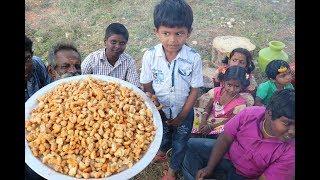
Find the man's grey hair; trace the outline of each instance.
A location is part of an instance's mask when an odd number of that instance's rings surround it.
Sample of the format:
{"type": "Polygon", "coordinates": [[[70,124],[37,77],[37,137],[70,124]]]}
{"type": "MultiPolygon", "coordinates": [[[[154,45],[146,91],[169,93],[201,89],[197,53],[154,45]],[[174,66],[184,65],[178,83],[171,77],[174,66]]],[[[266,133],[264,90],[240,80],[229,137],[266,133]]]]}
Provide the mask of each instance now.
{"type": "Polygon", "coordinates": [[[81,56],[76,47],[71,43],[57,43],[52,49],[49,53],[48,58],[48,66],[53,66],[51,67],[55,68],[57,64],[56,61],[56,54],[61,50],[72,50],[76,52],[79,56],[79,60],[81,61],[81,56]]]}

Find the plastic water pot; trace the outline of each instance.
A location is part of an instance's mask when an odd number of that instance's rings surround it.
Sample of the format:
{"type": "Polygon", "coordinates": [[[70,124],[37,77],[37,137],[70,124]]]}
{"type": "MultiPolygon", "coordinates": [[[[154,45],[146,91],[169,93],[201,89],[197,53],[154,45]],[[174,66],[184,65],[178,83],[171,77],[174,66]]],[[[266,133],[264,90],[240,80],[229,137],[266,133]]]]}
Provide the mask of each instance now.
{"type": "Polygon", "coordinates": [[[271,61],[277,59],[288,61],[288,57],[287,53],[283,51],[285,45],[283,42],[277,41],[270,41],[269,43],[269,47],[264,48],[259,51],[258,64],[261,71],[264,72],[266,67],[269,63],[271,61]]]}

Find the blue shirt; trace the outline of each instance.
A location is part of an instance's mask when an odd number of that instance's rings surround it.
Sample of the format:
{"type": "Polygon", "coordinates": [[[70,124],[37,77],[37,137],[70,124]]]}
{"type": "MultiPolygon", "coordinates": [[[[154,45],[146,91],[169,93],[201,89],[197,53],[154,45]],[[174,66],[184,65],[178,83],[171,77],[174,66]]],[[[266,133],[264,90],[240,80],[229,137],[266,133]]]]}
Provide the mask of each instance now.
{"type": "Polygon", "coordinates": [[[164,106],[163,110],[167,118],[171,119],[176,117],[181,111],[189,95],[191,88],[198,88],[203,86],[202,63],[200,56],[197,52],[188,46],[184,45],[174,60],[170,64],[166,59],[166,57],[161,44],[159,44],[145,52],[142,61],[142,69],[140,77],[140,83],[145,84],[152,82],[153,91],[154,90],[159,102],[164,106]]]}
{"type": "Polygon", "coordinates": [[[48,72],[44,64],[40,58],[36,56],[33,56],[32,59],[32,68],[33,68],[29,79],[27,80],[25,88],[25,102],[37,91],[43,87],[51,82],[52,82],[52,80],[48,74],[48,72]]]}

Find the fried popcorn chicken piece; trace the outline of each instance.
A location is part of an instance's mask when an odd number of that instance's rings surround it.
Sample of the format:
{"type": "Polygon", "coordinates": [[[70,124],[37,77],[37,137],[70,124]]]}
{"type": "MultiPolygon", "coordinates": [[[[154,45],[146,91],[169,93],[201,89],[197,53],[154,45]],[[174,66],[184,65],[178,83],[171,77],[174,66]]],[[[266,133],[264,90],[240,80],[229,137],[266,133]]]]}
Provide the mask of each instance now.
{"type": "Polygon", "coordinates": [[[58,85],[54,90],[39,98],[38,106],[32,110],[30,117],[25,124],[25,128],[27,132],[26,139],[34,156],[40,158],[43,163],[48,165],[56,171],[71,176],[78,178],[94,178],[107,177],[131,167],[138,161],[147,150],[155,135],[155,128],[153,121],[152,112],[147,107],[142,98],[131,89],[123,87],[116,83],[109,83],[92,78],[58,85]]]}

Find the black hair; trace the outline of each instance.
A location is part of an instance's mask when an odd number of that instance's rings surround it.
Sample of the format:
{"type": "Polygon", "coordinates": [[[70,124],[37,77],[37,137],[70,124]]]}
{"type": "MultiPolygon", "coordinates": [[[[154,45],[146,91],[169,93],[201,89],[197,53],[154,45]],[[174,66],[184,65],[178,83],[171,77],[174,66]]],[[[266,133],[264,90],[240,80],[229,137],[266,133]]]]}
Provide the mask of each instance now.
{"type": "Polygon", "coordinates": [[[127,41],[128,41],[129,35],[128,31],[124,25],[120,23],[112,23],[106,28],[105,35],[105,40],[109,38],[110,36],[115,34],[122,35],[126,40],[127,41]]]}
{"type": "Polygon", "coordinates": [[[230,68],[229,66],[225,72],[226,73],[219,73],[218,77],[219,81],[225,81],[234,80],[238,80],[240,82],[242,89],[244,89],[248,87],[250,83],[250,82],[247,78],[247,76],[245,68],[238,66],[231,66],[230,68]]]}
{"type": "Polygon", "coordinates": [[[283,116],[290,119],[295,119],[295,91],[292,89],[282,89],[284,90],[277,91],[273,94],[266,108],[269,110],[271,110],[271,119],[274,120],[283,116]]]}
{"type": "Polygon", "coordinates": [[[59,51],[64,50],[71,50],[76,52],[79,56],[79,60],[81,61],[81,56],[79,52],[75,46],[73,44],[69,43],[57,43],[52,49],[49,53],[48,58],[48,65],[55,67],[56,65],[56,55],[59,51]]]}
{"type": "Polygon", "coordinates": [[[222,60],[222,64],[223,63],[227,65],[230,59],[234,54],[235,53],[237,52],[243,54],[246,58],[246,71],[249,75],[255,68],[255,64],[254,66],[252,55],[251,54],[247,49],[243,48],[237,48],[233,50],[232,50],[229,57],[227,56],[222,60]]]}
{"type": "Polygon", "coordinates": [[[192,8],[184,1],[186,0],[163,0],[158,4],[156,5],[154,11],[153,15],[154,19],[154,25],[157,29],[161,26],[170,27],[168,28],[179,27],[185,27],[187,28],[189,33],[190,33],[192,29],[193,17],[193,13],[192,8]]]}
{"type": "Polygon", "coordinates": [[[25,34],[25,51],[29,51],[30,53],[34,52],[32,50],[33,43],[30,38],[28,38],[25,34]]]}
{"type": "Polygon", "coordinates": [[[289,65],[286,61],[282,60],[271,60],[273,61],[269,62],[267,66],[266,65],[266,69],[265,72],[268,78],[271,79],[275,79],[276,77],[279,73],[278,71],[280,67],[287,67],[285,68],[289,69],[289,65]]]}

